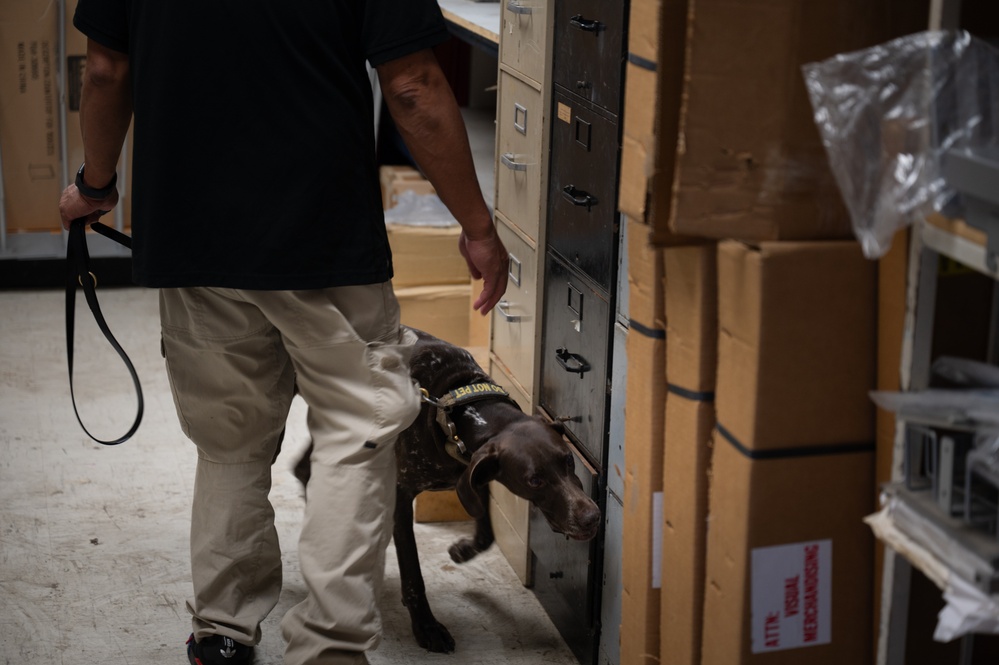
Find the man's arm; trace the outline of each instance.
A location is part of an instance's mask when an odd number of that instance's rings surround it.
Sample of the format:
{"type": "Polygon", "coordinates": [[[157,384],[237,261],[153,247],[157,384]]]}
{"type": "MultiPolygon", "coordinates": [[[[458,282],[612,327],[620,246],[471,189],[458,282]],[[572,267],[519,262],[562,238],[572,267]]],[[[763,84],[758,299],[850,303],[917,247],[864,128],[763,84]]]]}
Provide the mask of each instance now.
{"type": "Polygon", "coordinates": [[[473,277],[483,279],[483,290],[473,306],[483,314],[489,312],[503,296],[507,285],[508,255],[497,233],[477,181],[464,123],[450,87],[432,51],[424,50],[378,66],[377,70],[386,104],[400,133],[416,162],[434,186],[442,201],[462,226],[459,248],[473,277]]]}
{"type": "MultiPolygon", "coordinates": [[[[115,175],[118,161],[132,115],[132,107],[128,55],[108,48],[88,39],[86,67],[84,76],[80,112],[84,151],[85,170],[83,180],[88,187],[99,189],[106,187],[115,175]]],[[[114,191],[104,199],[93,199],[82,195],[74,183],[63,192],[60,202],[60,211],[64,228],[68,228],[70,220],[88,216],[88,222],[93,222],[102,214],[112,209],[118,200],[118,192],[114,191]]]]}

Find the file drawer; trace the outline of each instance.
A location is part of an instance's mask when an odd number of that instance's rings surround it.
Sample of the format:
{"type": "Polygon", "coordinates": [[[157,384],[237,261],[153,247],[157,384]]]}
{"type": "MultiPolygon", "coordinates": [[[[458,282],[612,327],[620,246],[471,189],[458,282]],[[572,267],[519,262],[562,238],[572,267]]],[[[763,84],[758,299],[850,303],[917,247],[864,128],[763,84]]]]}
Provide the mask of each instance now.
{"type": "Polygon", "coordinates": [[[540,213],[542,136],[541,92],[505,71],[500,71],[497,118],[497,164],[495,169],[497,184],[496,209],[527,234],[532,240],[537,241],[540,227],[540,213]]]}
{"type": "MultiPolygon", "coordinates": [[[[504,222],[503,217],[497,216],[497,230],[509,254],[509,278],[506,293],[492,314],[492,351],[502,362],[530,396],[534,394],[534,372],[537,289],[537,251],[518,233],[504,222]]],[[[532,405],[520,405],[525,412],[529,412],[532,405]]]]}
{"type": "MultiPolygon", "coordinates": [[[[528,586],[532,583],[531,574],[531,556],[528,545],[529,541],[530,502],[513,494],[510,490],[493,480],[490,484],[490,512],[496,544],[523,584],[528,586]]],[[[489,363],[489,373],[494,382],[506,389],[525,413],[529,414],[533,413],[532,397],[524,393],[518,382],[510,377],[502,362],[491,356],[489,363]]]]}
{"type": "Polygon", "coordinates": [[[619,0],[557,0],[555,6],[553,81],[567,90],[606,109],[615,116],[619,116],[625,55],[626,2],[619,0]]]}
{"type": "MultiPolygon", "coordinates": [[[[581,663],[593,663],[599,632],[599,623],[602,559],[601,555],[603,532],[589,542],[575,541],[553,532],[538,508],[531,506],[530,525],[530,539],[534,572],[534,592],[564,639],[581,663]]],[[[576,456],[575,469],[586,493],[602,507],[603,503],[597,474],[574,449],[576,456]]]]}
{"type": "Polygon", "coordinates": [[[500,0],[503,4],[501,31],[500,62],[520,72],[541,84],[546,82],[545,70],[548,35],[548,0],[500,0]]]}
{"type": "Polygon", "coordinates": [[[609,294],[613,289],[616,264],[618,219],[617,204],[617,181],[619,149],[619,126],[589,105],[577,102],[563,94],[555,93],[556,114],[552,128],[552,164],[549,174],[547,244],[568,262],[589,276],[609,294]]]}
{"type": "Polygon", "coordinates": [[[608,404],[608,367],[610,360],[611,310],[609,301],[551,252],[546,257],[543,341],[541,349],[541,388],[539,392],[539,402],[552,418],[562,420],[569,435],[598,468],[604,468],[608,404]]]}

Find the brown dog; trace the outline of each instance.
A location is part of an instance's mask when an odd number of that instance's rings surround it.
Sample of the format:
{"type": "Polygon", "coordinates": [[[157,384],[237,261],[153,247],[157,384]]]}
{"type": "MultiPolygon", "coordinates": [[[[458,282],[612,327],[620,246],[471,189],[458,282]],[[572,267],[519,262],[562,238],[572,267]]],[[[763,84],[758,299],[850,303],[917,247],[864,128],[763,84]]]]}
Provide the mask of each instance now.
{"type": "MultiPolygon", "coordinates": [[[[416,329],[419,338],[410,363],[412,376],[433,400],[457,393],[456,403],[446,411],[466,452],[447,453],[445,446],[449,439],[438,419],[439,407],[425,402],[415,422],[400,435],[397,445],[398,472],[394,530],[393,534],[400,572],[403,601],[410,613],[413,631],[418,643],[431,652],[453,652],[455,643],[447,628],[436,620],[428,603],[413,528],[413,500],[422,491],[455,489],[463,506],[476,521],[474,537],[457,540],[449,549],[450,558],[457,563],[467,562],[494,542],[489,510],[489,481],[498,481],[516,495],[531,501],[542,513],[554,531],[578,540],[589,540],[597,534],[602,517],[597,505],[584,491],[574,471],[574,456],[562,436],[562,428],[537,417],[526,416],[512,400],[496,393],[491,380],[467,351],[416,329]]],[[[311,445],[295,469],[295,475],[306,484],[310,474],[311,445]]]]}

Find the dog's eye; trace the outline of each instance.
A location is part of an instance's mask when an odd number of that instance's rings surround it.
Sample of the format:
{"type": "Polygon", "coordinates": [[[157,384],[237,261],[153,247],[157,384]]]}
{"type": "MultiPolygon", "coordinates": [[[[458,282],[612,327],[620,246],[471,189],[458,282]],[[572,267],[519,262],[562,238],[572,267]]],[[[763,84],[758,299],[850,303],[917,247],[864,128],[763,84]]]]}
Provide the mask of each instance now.
{"type": "Polygon", "coordinates": [[[529,478],[527,482],[528,486],[534,489],[539,489],[545,485],[545,480],[539,475],[534,475],[529,478]]]}
{"type": "Polygon", "coordinates": [[[566,467],[570,470],[574,470],[574,456],[571,452],[565,456],[565,463],[566,467]]]}

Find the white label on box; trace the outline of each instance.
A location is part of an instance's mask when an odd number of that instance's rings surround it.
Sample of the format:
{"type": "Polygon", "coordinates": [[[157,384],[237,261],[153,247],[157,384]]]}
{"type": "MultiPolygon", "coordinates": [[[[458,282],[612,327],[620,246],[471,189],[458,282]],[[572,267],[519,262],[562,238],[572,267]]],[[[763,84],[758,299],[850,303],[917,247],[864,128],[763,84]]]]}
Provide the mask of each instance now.
{"type": "Polygon", "coordinates": [[[663,492],[654,492],[653,497],[652,511],[653,529],[652,552],[652,589],[661,589],[662,571],[663,516],[663,492]]]}
{"type": "Polygon", "coordinates": [[[751,560],[751,618],[752,654],[827,644],[831,642],[832,540],[825,540],[753,549],[751,560]]]}

